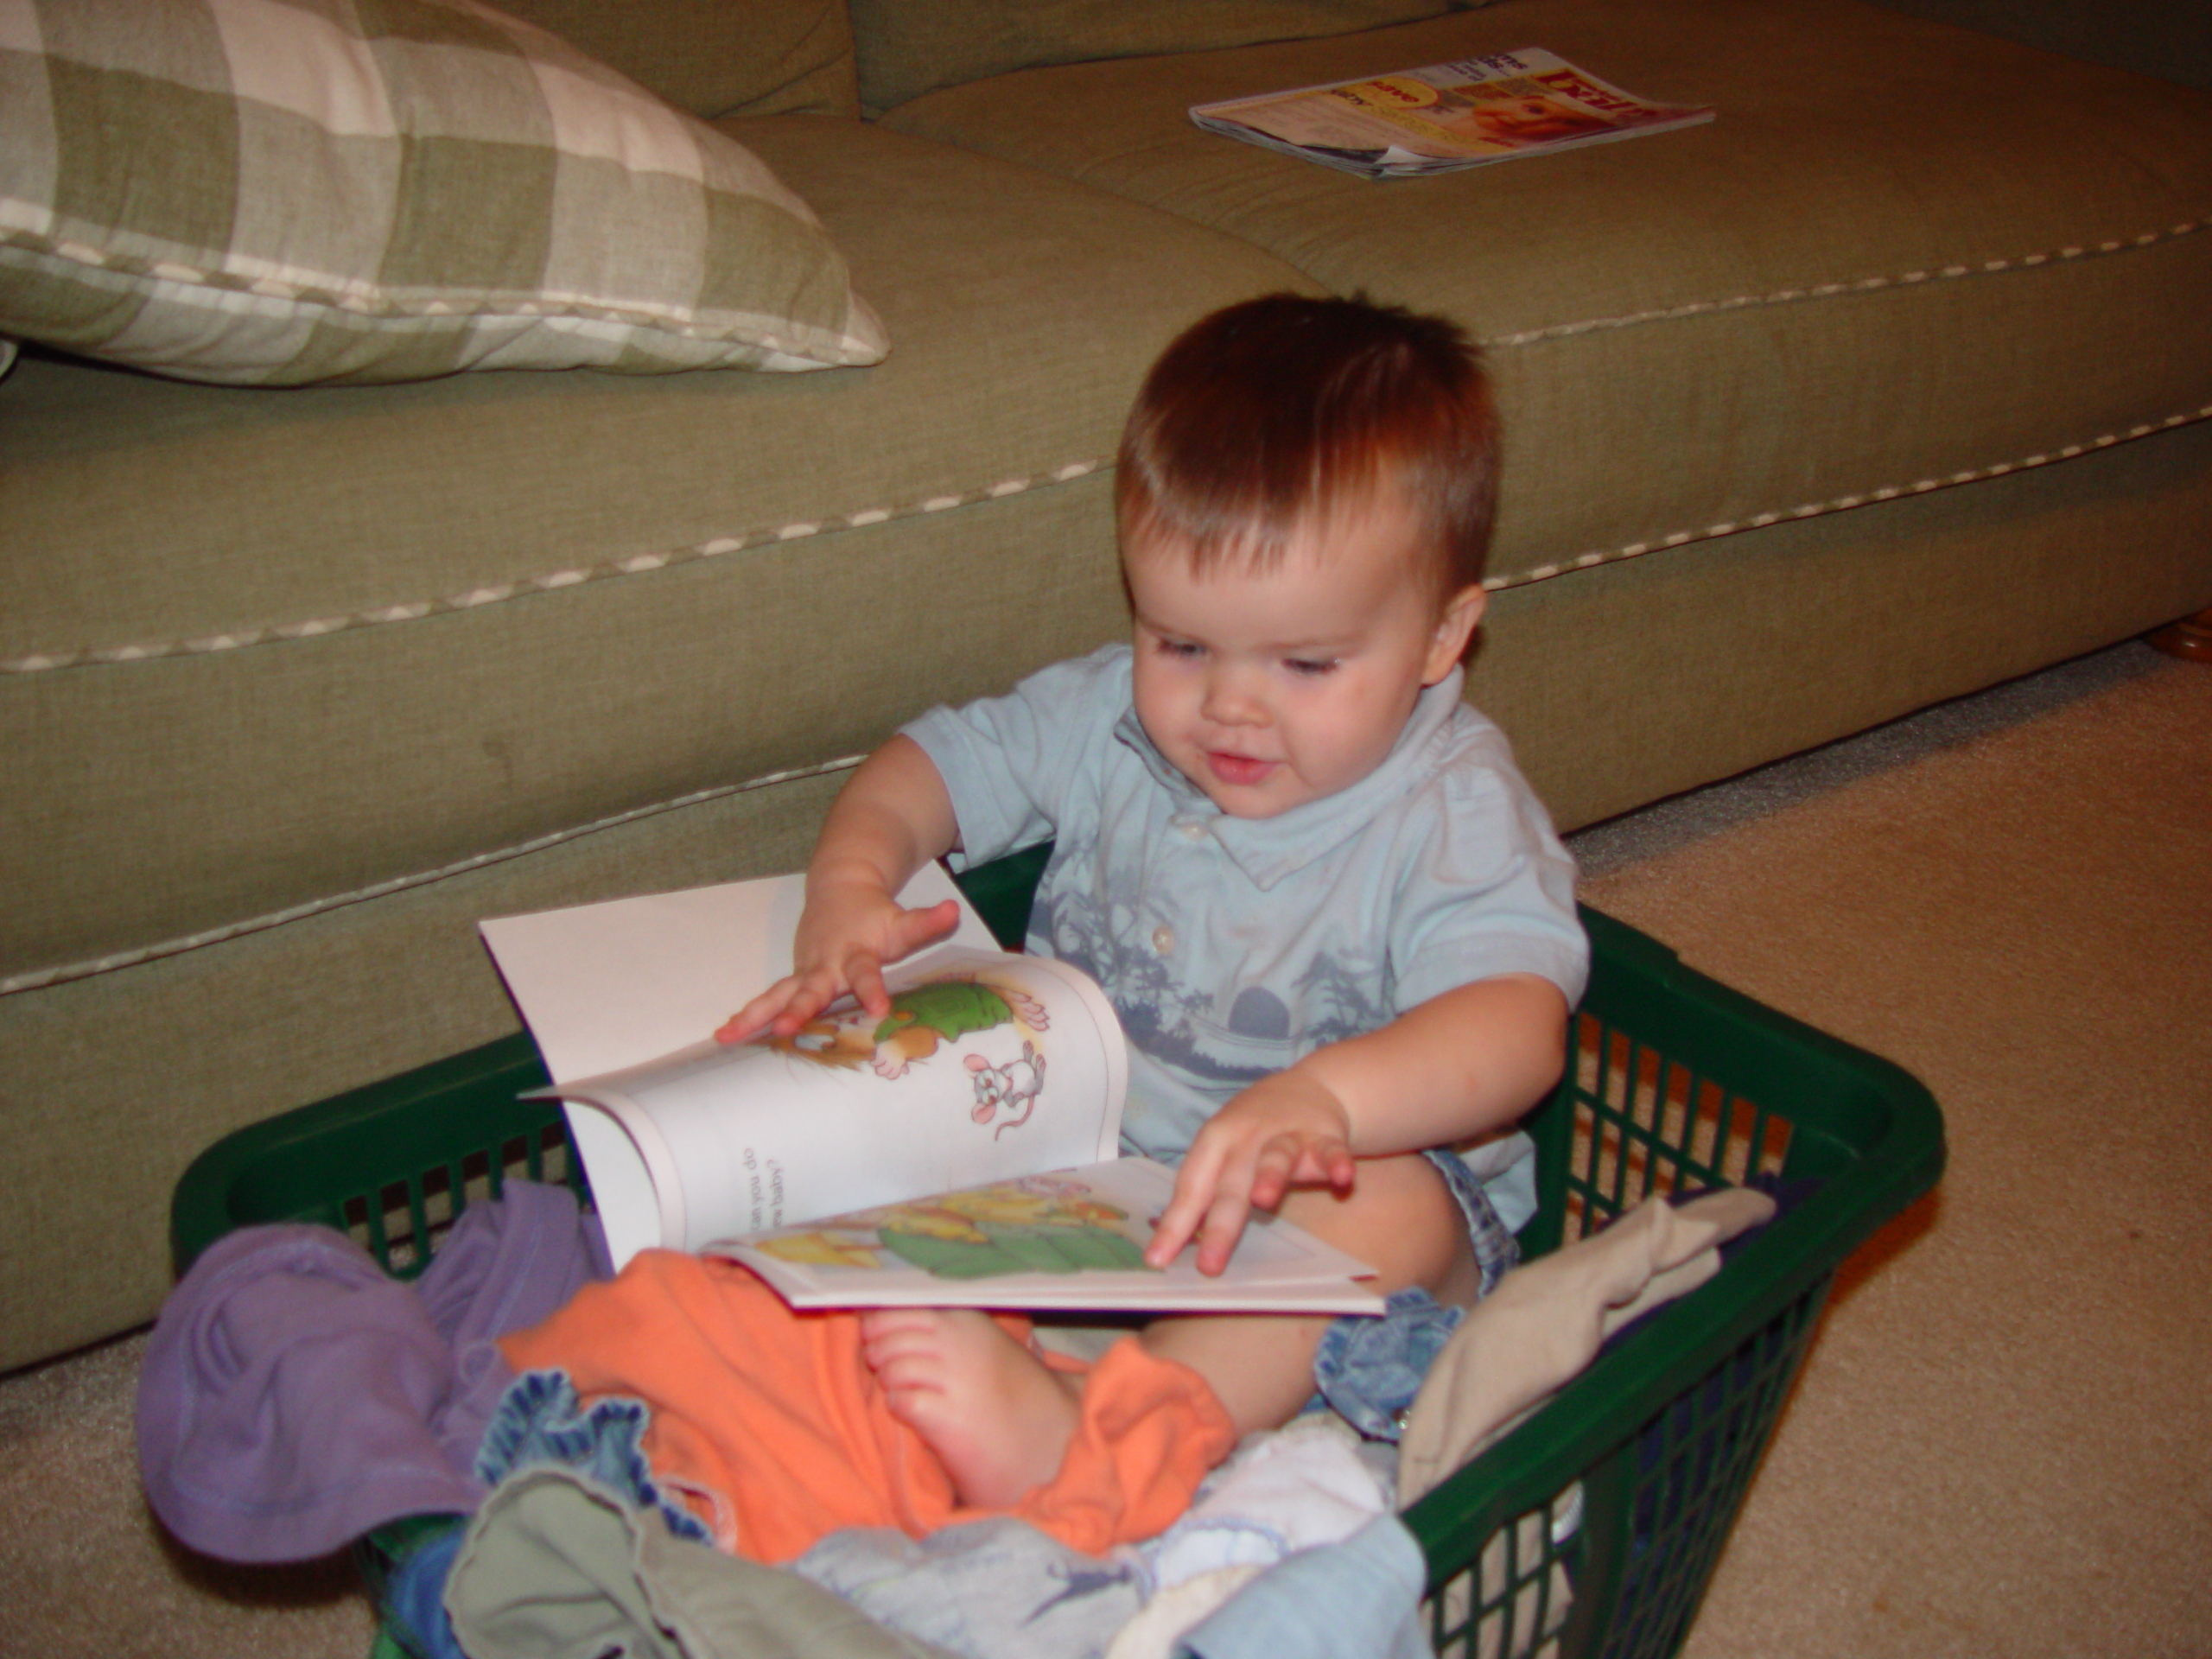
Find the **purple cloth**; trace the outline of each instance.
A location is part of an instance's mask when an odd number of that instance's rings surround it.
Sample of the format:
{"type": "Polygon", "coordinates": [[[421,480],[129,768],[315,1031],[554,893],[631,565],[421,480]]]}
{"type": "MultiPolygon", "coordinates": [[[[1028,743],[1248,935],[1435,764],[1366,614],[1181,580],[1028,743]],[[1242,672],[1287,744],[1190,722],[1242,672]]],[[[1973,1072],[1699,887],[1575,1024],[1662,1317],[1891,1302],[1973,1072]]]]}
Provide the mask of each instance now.
{"type": "Polygon", "coordinates": [[[185,1545],[225,1560],[269,1562],[313,1559],[403,1514],[474,1511],[486,1491],[473,1473],[475,1453],[492,1412],[513,1375],[492,1338],[543,1320],[607,1268],[604,1244],[566,1189],[510,1180],[500,1200],[470,1205],[417,1282],[394,1281],[349,1236],[324,1227],[288,1224],[240,1230],[210,1246],[168,1298],[150,1339],[137,1393],[137,1434],[142,1480],[155,1513],[185,1545]]]}

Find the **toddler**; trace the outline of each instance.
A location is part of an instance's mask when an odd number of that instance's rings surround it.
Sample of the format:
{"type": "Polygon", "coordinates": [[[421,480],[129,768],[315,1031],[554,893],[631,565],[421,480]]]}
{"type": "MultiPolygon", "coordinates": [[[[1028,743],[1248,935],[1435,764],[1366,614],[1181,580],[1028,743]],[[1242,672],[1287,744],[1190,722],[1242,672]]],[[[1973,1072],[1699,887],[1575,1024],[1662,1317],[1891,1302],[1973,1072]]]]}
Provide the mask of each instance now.
{"type": "MultiPolygon", "coordinates": [[[[1070,961],[1097,978],[1121,1015],[1132,1051],[1124,1144],[1180,1166],[1147,1255],[1157,1266],[1192,1245],[1202,1271],[1219,1272],[1255,1209],[1280,1213],[1379,1269],[1379,1287],[1468,1304],[1510,1238],[1454,1148],[1512,1123],[1556,1080],[1588,953],[1573,909],[1573,867],[1495,728],[1461,701],[1461,658],[1481,618],[1497,454],[1494,408],[1475,351],[1452,323],[1369,302],[1276,295],[1205,317],[1170,346],[1141,388],[1119,453],[1116,511],[1134,639],[1038,672],[1005,697],[923,715],[868,759],[834,803],[810,868],[792,975],[741,1011],[725,1033],[791,1033],[840,995],[887,1014],[882,968],[952,927],[953,907],[904,911],[893,897],[923,861],[949,854],[976,862],[1053,837],[1029,926],[1028,948],[1070,961]]],[[[1077,1416],[1079,1385],[980,1313],[894,1309],[866,1316],[863,1349],[894,1414],[938,1452],[963,1503],[1002,1508],[1055,1473],[1077,1416]]],[[[1138,1339],[1204,1378],[1242,1433],[1285,1422],[1308,1402],[1327,1318],[1191,1314],[1154,1320],[1138,1339]]]]}

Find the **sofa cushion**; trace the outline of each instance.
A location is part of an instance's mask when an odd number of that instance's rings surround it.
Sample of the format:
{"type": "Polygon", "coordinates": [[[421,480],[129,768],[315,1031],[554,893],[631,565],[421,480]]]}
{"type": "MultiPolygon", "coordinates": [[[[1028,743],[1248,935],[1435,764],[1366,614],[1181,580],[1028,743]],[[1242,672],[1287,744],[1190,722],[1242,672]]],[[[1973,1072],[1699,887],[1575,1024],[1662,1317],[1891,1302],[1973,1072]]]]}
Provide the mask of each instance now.
{"type": "Polygon", "coordinates": [[[2107,0],[2092,8],[2074,0],[1878,0],[1891,9],[2024,42],[2076,58],[2183,82],[2212,92],[2212,10],[2200,0],[2107,0]]]}
{"type": "Polygon", "coordinates": [[[1509,442],[1492,582],[1522,583],[1770,524],[2045,465],[2212,411],[2212,99],[2199,92],[1845,0],[1514,0],[1514,3],[1351,36],[1198,55],[1035,69],[932,94],[886,118],[896,128],[1026,160],[1246,237],[1330,286],[1449,312],[1484,339],[1499,381],[1509,442]],[[1637,94],[1717,108],[1712,124],[1413,181],[1376,183],[1203,132],[1186,119],[1192,104],[1537,44],[1637,94]]]}
{"type": "Polygon", "coordinates": [[[611,5],[605,0],[502,0],[499,10],[547,29],[671,103],[701,118],[791,113],[857,114],[858,105],[852,35],[844,0],[637,0],[611,5]]]}
{"type": "Polygon", "coordinates": [[[379,893],[398,893],[674,801],[797,774],[855,753],[937,698],[978,696],[1125,629],[1111,531],[1109,463],[1129,397],[1158,349],[1203,311],[1306,279],[1249,244],[1052,176],[848,120],[806,115],[727,124],[817,207],[900,344],[880,365],[804,375],[467,375],[408,385],[270,392],[173,382],[28,353],[0,391],[0,512],[10,552],[9,601],[0,607],[0,751],[8,756],[10,810],[0,814],[0,879],[12,901],[0,943],[0,992],[236,938],[379,893]]]}
{"type": "Polygon", "coordinates": [[[1083,60],[1221,48],[1256,42],[1332,35],[1423,17],[1488,0],[850,0],[863,107],[872,116],[939,87],[952,86],[1027,67],[1083,60]]]}
{"type": "Polygon", "coordinates": [[[886,348],[879,321],[852,294],[843,261],[805,205],[749,152],[540,30],[460,0],[0,0],[0,332],[179,378],[257,385],[410,380],[472,368],[594,368],[645,372],[714,366],[797,369],[875,361],[886,348]]]}

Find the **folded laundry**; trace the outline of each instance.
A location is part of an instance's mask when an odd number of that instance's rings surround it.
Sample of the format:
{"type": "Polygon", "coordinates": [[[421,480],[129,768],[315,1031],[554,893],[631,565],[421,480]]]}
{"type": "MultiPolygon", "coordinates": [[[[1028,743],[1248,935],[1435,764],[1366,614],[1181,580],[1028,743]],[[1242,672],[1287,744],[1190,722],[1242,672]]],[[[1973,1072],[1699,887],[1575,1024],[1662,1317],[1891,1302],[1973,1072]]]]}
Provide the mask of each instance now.
{"type": "MultiPolygon", "coordinates": [[[[613,1395],[583,1407],[565,1376],[556,1371],[528,1371],[514,1380],[495,1410],[477,1453],[474,1472],[493,1491],[484,1507],[491,1510],[527,1474],[549,1466],[563,1470],[594,1492],[634,1511],[653,1511],[677,1537],[704,1544],[707,1529],[662,1494],[639,1444],[647,1414],[641,1402],[613,1395]]],[[[391,1546],[378,1599],[386,1630],[412,1659],[469,1659],[454,1630],[444,1601],[448,1581],[464,1541],[465,1515],[416,1517],[405,1526],[386,1529],[372,1547],[380,1554],[391,1546]]],[[[509,1592],[518,1604],[541,1595],[559,1600],[565,1592],[550,1583],[534,1591],[520,1586],[509,1592]]]]}
{"type": "Polygon", "coordinates": [[[620,1654],[632,1659],[950,1659],[944,1650],[886,1630],[840,1598],[795,1574],[734,1557],[671,1530],[664,1511],[636,1504],[578,1469],[543,1465],[519,1472],[499,1485],[469,1526],[446,1585],[445,1601],[460,1649],[473,1659],[543,1659],[543,1656],[620,1654]]]}
{"type": "MultiPolygon", "coordinates": [[[[141,1469],[154,1510],[185,1544],[233,1560],[292,1560],[325,1553],[404,1515],[478,1515],[468,1529],[431,1529],[410,1583],[425,1630],[450,1643],[444,1610],[468,1605],[509,1643],[549,1616],[636,1624],[636,1654],[704,1659],[733,1628],[810,1653],[1010,1659],[1049,1628],[1054,1651],[1183,1659],[1293,1659],[1309,1638],[1391,1656],[1420,1654],[1421,1554],[1390,1510],[1389,1451],[1325,1416],[1249,1440],[1225,1465],[1234,1431],[1200,1378],[1122,1338],[1086,1370],[1082,1423],[1058,1476],[1007,1515],[963,1508],[921,1437],[890,1414],[848,1313],[799,1315],[734,1264],[653,1250],[611,1281],[593,1229],[565,1190],[511,1181],[502,1200],[469,1206],[416,1283],[395,1281],[345,1234],[300,1224],[243,1230],[211,1246],[173,1294],[149,1344],[138,1402],[141,1469]],[[581,1562],[577,1605],[513,1574],[566,1552],[581,1562]],[[953,1586],[989,1582],[991,1605],[953,1586]]],[[[1510,1273],[1459,1325],[1415,1400],[1397,1456],[1398,1498],[1409,1502],[1563,1383],[1625,1324],[1718,1270],[1717,1247],[1774,1213],[1763,1194],[1732,1191],[1640,1207],[1600,1234],[1510,1273]]]]}
{"type": "Polygon", "coordinates": [[[1687,1293],[1720,1270],[1719,1245],[1776,1215],[1776,1198],[1748,1188],[1721,1188],[1675,1205],[1655,1195],[1600,1231],[1513,1270],[1467,1315],[1440,1353],[1411,1410],[1400,1449],[1399,1500],[1410,1504],[1586,1366],[1607,1338],[1656,1304],[1687,1293]]]}
{"type": "MultiPolygon", "coordinates": [[[[787,1562],[840,1528],[893,1526],[915,1537],[993,1512],[960,1506],[942,1465],[918,1434],[894,1416],[861,1353],[858,1315],[837,1313],[795,1313],[758,1279],[730,1262],[651,1250],[635,1256],[615,1280],[587,1287],[550,1319],[503,1338],[501,1348],[517,1370],[561,1369],[586,1399],[613,1393],[642,1400],[652,1414],[642,1442],[658,1480],[686,1497],[722,1547],[757,1561],[787,1562]]],[[[1160,1532],[1182,1513],[1202,1478],[1236,1443],[1228,1415],[1198,1374],[1122,1340],[1086,1373],[1079,1425],[1057,1476],[1027,1496],[1014,1512],[1071,1548],[1093,1554],[1160,1532]]],[[[1027,1321],[1001,1315],[1008,1330],[1026,1340],[1027,1321]]]]}
{"type": "MultiPolygon", "coordinates": [[[[1351,1549],[1359,1559],[1331,1567],[1308,1562],[1299,1573],[1341,1573],[1367,1588],[1351,1602],[1331,1605],[1324,1625],[1330,1653],[1394,1653],[1400,1625],[1412,1619],[1422,1580],[1401,1586],[1390,1572],[1376,1580],[1371,1545],[1358,1542],[1366,1528],[1391,1516],[1395,1446],[1365,1440],[1332,1414],[1314,1411],[1272,1433],[1249,1436],[1234,1457],[1210,1478],[1189,1512],[1158,1539],[1135,1550],[1155,1588],[1141,1613],[1118,1634],[1104,1659],[1181,1659],[1192,1631],[1248,1592],[1267,1600],[1279,1592],[1267,1586],[1274,1569],[1294,1558],[1351,1549]]],[[[1222,1641],[1235,1644],[1241,1624],[1233,1618],[1222,1641]]]]}
{"type": "Polygon", "coordinates": [[[184,1544],[236,1561],[285,1562],[319,1556],[401,1515],[474,1510],[487,1489],[473,1471],[482,1432],[513,1376],[492,1338],[546,1317],[604,1268],[604,1247],[566,1189],[510,1180],[501,1199],[469,1205],[422,1276],[411,1285],[393,1279],[348,1236],[319,1225],[284,1224],[241,1229],[211,1245],[168,1296],[150,1339],[137,1394],[141,1478],[154,1512],[184,1544]]]}
{"type": "Polygon", "coordinates": [[[1098,1557],[1071,1550],[1012,1516],[961,1524],[916,1541],[893,1529],[850,1529],[830,1535],[791,1564],[792,1570],[839,1593],[890,1628],[936,1643],[969,1659],[1166,1659],[1177,1636],[1221,1605],[1247,1580],[1298,1552],[1340,1542],[1390,1509],[1390,1471],[1395,1449],[1371,1447],[1330,1413],[1313,1413],[1277,1431],[1249,1435],[1231,1458],[1207,1476],[1189,1510],[1157,1538],[1098,1557]]]}
{"type": "Polygon", "coordinates": [[[1180,1635],[1172,1649],[1173,1659],[1336,1659],[1337,1655],[1358,1654],[1365,1659],[1432,1659],[1433,1651],[1421,1622],[1419,1606],[1427,1567],[1420,1546],[1397,1516],[1389,1514],[1370,1522],[1342,1543],[1296,1553],[1244,1584],[1216,1611],[1180,1635]]]}
{"type": "Polygon", "coordinates": [[[1136,1548],[1154,1590],[1165,1590],[1204,1573],[1236,1566],[1270,1567],[1300,1551],[1341,1541],[1393,1508],[1394,1448],[1363,1441],[1332,1414],[1316,1412],[1302,1416],[1277,1432],[1249,1436],[1231,1459],[1209,1477],[1188,1512],[1158,1538],[1136,1548]]]}
{"type": "Polygon", "coordinates": [[[1014,1516],[1001,1516],[952,1526],[917,1540],[893,1528],[850,1529],[830,1535],[791,1564],[790,1570],[836,1593],[890,1629],[936,1643],[965,1659],[1099,1659],[1144,1600],[1144,1570],[1122,1549],[1103,1558],[1074,1550],[1014,1516]]]}
{"type": "Polygon", "coordinates": [[[1418,1548],[1388,1510],[1387,1478],[1353,1446],[1347,1430],[1313,1419],[1286,1431],[1251,1437],[1208,1484],[1206,1498],[1153,1545],[1118,1548],[1102,1557],[1071,1549],[1013,1515],[956,1523],[918,1540],[894,1528],[848,1529],[828,1535],[786,1569],[772,1568],[685,1540],[662,1508],[573,1464],[521,1469],[498,1485],[458,1542],[443,1597],[457,1642],[423,1651],[455,1659],[515,1659],[550,1652],[626,1652],[636,1659],[718,1659],[731,1654],[831,1659],[941,1654],[964,1659],[1166,1659],[1192,1652],[1288,1659],[1266,1649],[1279,1620],[1294,1617],[1317,1627],[1302,1652],[1425,1655],[1415,1618],[1422,1570],[1418,1548]],[[1185,1646],[1188,1627],[1220,1613],[1205,1649],[1185,1646]],[[1248,1584],[1260,1605],[1233,1611],[1224,1606],[1248,1584]],[[1313,1618],[1313,1595],[1326,1596],[1327,1617],[1313,1618]],[[1291,1577],[1277,1580],[1270,1569],[1297,1560],[1291,1577]],[[1390,1535],[1367,1531],[1380,1518],[1390,1535]]]}

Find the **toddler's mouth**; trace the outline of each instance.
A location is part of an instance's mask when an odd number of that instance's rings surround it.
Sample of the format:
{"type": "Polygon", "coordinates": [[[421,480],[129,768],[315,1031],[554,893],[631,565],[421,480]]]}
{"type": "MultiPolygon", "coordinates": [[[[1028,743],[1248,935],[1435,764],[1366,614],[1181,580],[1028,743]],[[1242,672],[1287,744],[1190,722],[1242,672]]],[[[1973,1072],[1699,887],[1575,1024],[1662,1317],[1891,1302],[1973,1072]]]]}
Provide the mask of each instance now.
{"type": "Polygon", "coordinates": [[[1218,782],[1235,786],[1251,786],[1264,781],[1280,763],[1221,751],[1206,751],[1205,757],[1208,766],[1218,782]]]}

